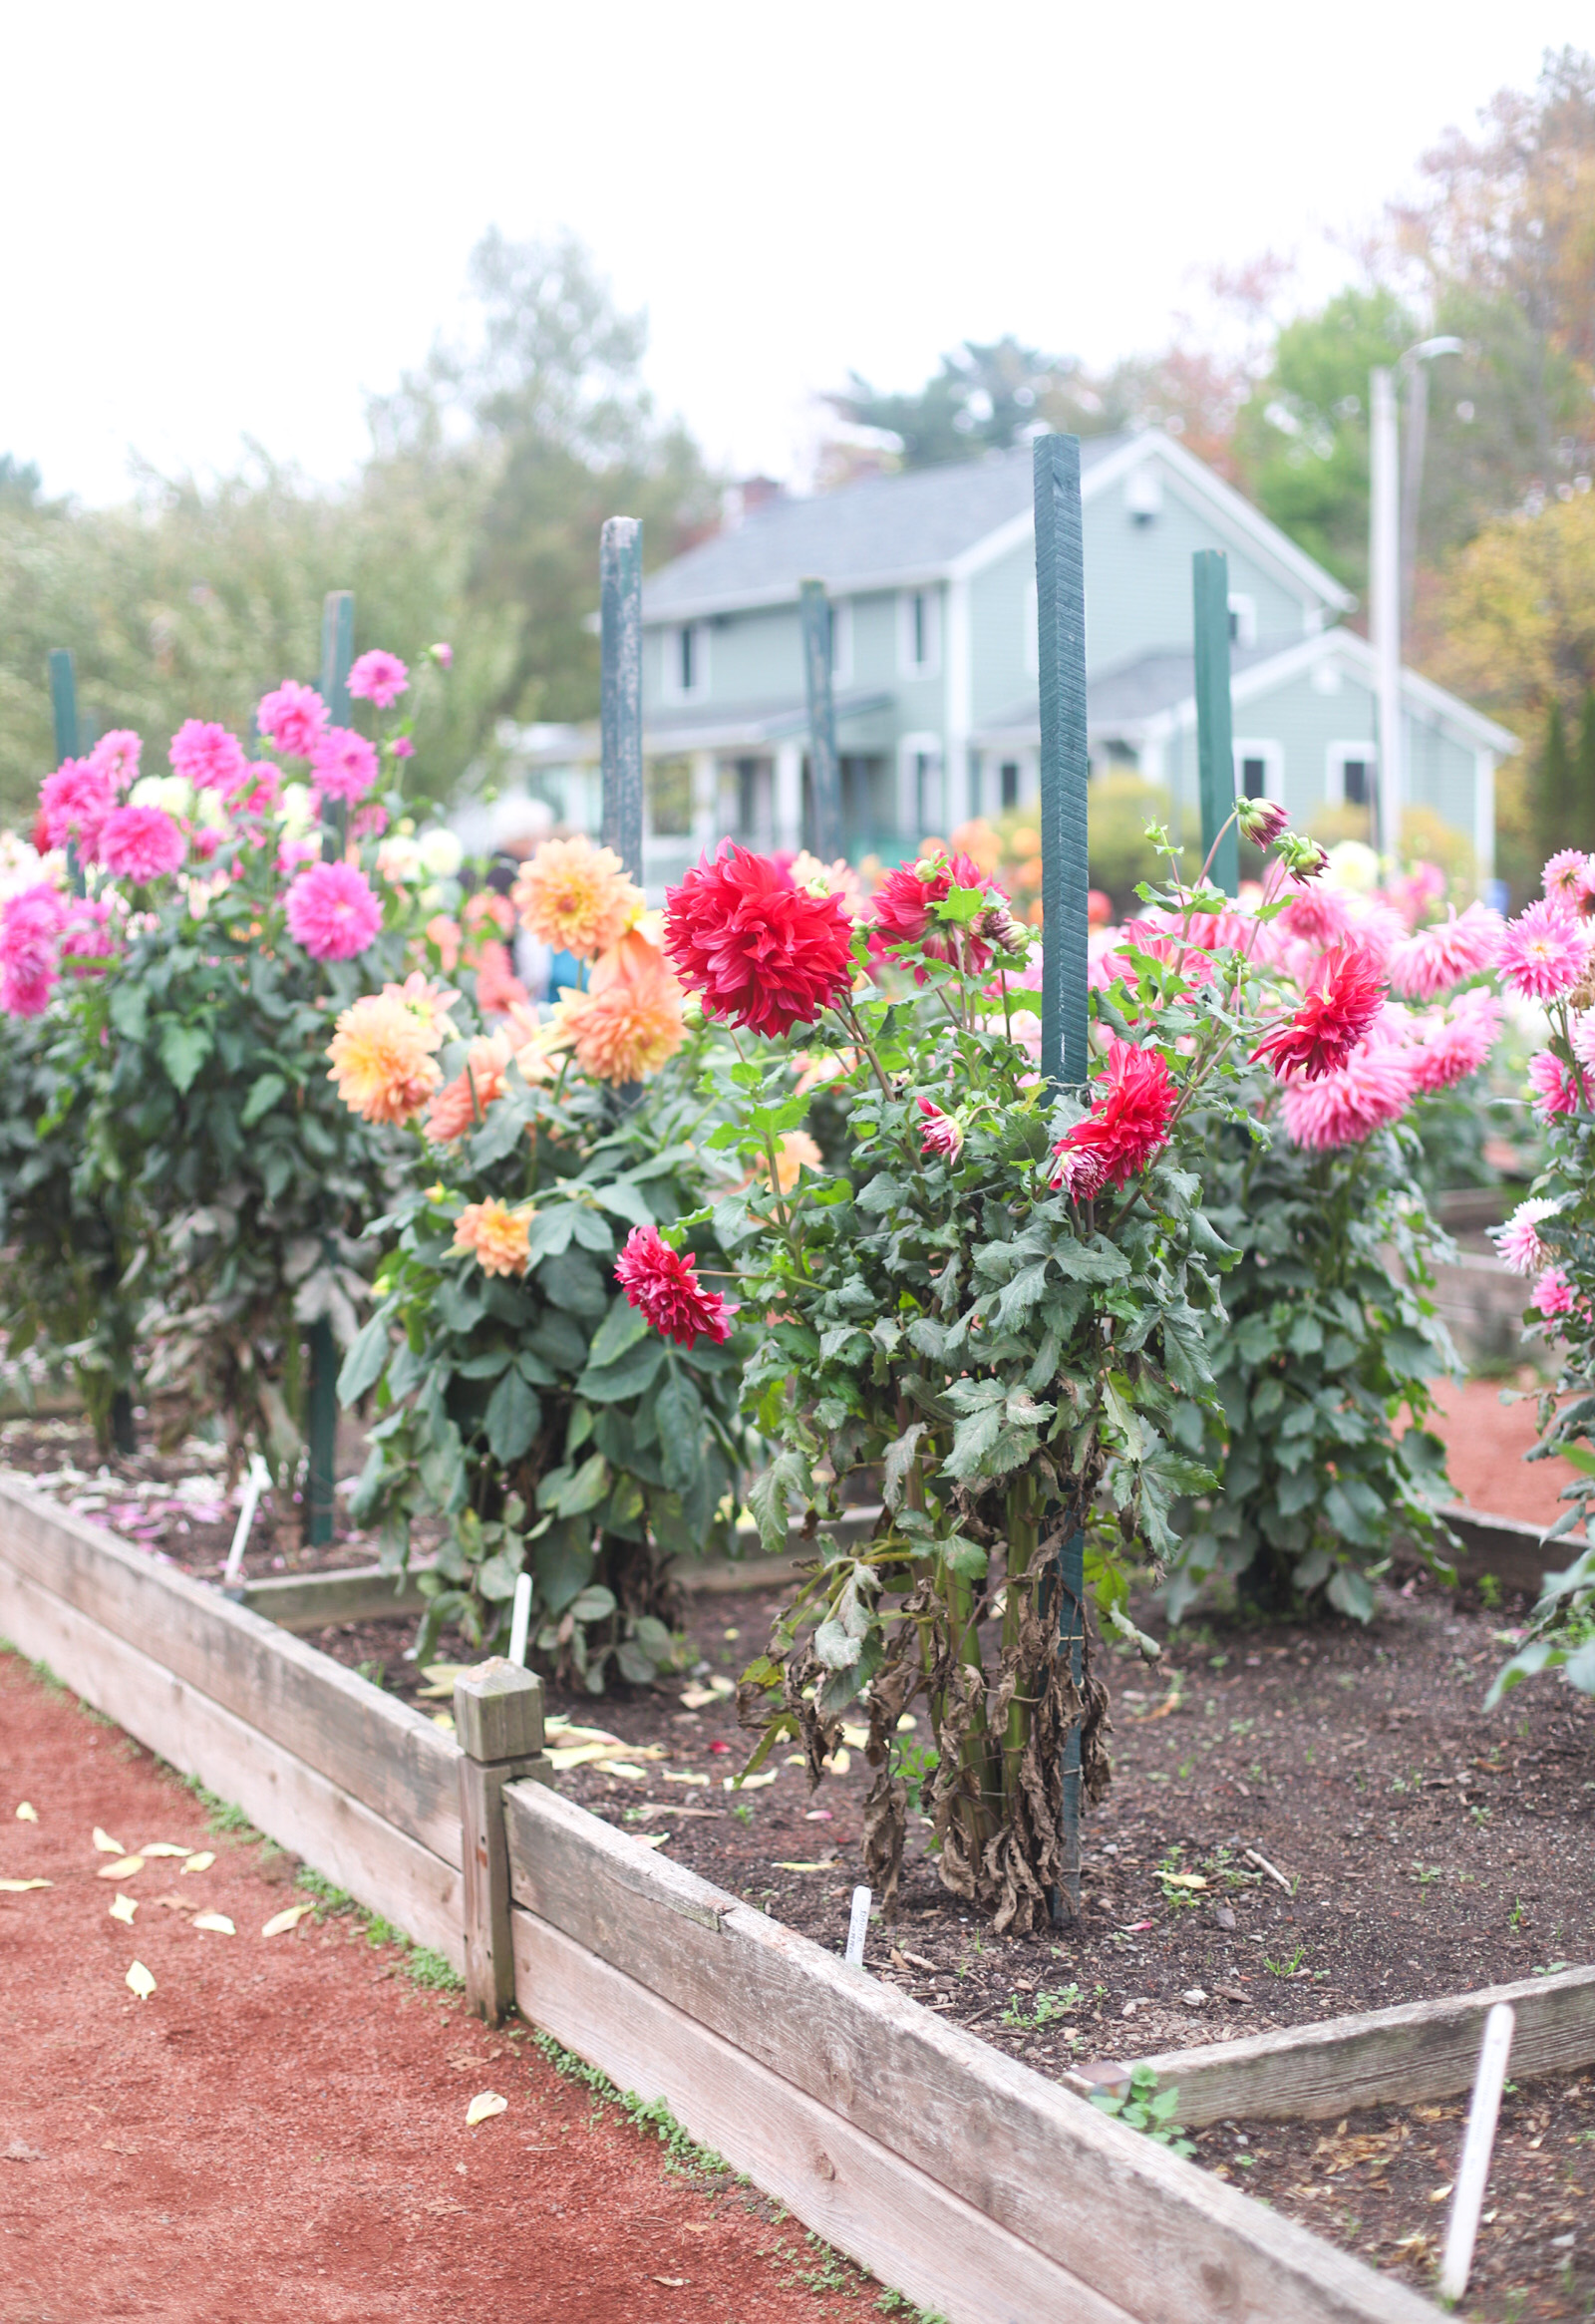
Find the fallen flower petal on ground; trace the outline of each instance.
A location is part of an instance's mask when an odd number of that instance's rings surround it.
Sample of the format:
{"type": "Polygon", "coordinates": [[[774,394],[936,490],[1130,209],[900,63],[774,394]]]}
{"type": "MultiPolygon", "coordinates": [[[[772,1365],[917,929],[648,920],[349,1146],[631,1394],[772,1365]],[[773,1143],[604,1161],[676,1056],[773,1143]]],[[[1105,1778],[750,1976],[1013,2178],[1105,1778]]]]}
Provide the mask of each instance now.
{"type": "Polygon", "coordinates": [[[131,1964],[124,1981],[139,1999],[146,2000],[157,1991],[157,1981],[149,1970],[142,1962],[136,1960],[131,1964]]]}
{"type": "Polygon", "coordinates": [[[144,1868],[144,1858],[140,1855],[123,1855],[113,1862],[99,1868],[95,1876],[105,1879],[120,1879],[134,1876],[144,1868]]]}
{"type": "Polygon", "coordinates": [[[121,1891],[114,1897],[109,1909],[111,1917],[115,1920],[132,1925],[138,1910],[138,1901],[126,1891],[121,1891]]]}
{"type": "Polygon", "coordinates": [[[477,2094],[470,2103],[467,2114],[467,2128],[473,2128],[486,2120],[506,2112],[508,2103],[505,2098],[493,2091],[489,2090],[477,2094]]]}
{"type": "Polygon", "coordinates": [[[196,1930],[204,1930],[222,1934],[235,1935],[237,1930],[232,1920],[224,1914],[213,1911],[206,1911],[196,1914],[190,1925],[196,1930]]]}
{"type": "Polygon", "coordinates": [[[262,1938],[269,1938],[289,1931],[296,1927],[303,1918],[316,1909],[313,1901],[286,1908],[274,1915],[263,1924],[261,1931],[262,1938]]]}

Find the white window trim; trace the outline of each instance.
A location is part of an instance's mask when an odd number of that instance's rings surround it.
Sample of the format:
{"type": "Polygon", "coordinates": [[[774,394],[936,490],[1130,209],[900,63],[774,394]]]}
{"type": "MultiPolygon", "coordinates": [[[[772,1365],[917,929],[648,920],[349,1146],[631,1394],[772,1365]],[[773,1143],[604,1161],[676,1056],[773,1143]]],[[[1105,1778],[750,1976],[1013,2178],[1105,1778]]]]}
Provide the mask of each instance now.
{"type": "Polygon", "coordinates": [[[1264,797],[1271,802],[1284,805],[1284,747],[1275,740],[1235,738],[1233,742],[1233,779],[1236,797],[1242,796],[1244,760],[1256,758],[1265,762],[1264,797]]]}
{"type": "Polygon", "coordinates": [[[1037,581],[1032,577],[1027,584],[1024,611],[1024,667],[1028,676],[1039,676],[1039,593],[1037,581]]]}
{"type": "Polygon", "coordinates": [[[1362,760],[1368,763],[1377,781],[1379,754],[1377,743],[1371,740],[1331,741],[1326,748],[1324,799],[1326,805],[1338,807],[1345,804],[1344,770],[1347,760],[1362,760]]]}
{"type": "Polygon", "coordinates": [[[853,683],[853,607],[850,598],[831,600],[831,680],[833,688],[847,687],[853,683]]]}
{"type": "Polygon", "coordinates": [[[1246,592],[1231,592],[1227,600],[1229,612],[1233,619],[1233,644],[1241,648],[1255,647],[1257,640],[1257,610],[1255,597],[1246,592]]]}
{"type": "Polygon", "coordinates": [[[897,600],[898,622],[898,666],[900,676],[923,678],[936,676],[941,660],[941,607],[939,590],[931,585],[922,589],[900,591],[897,600]],[[914,661],[913,602],[916,596],[922,598],[925,606],[925,630],[926,658],[922,663],[914,661]]]}
{"type": "MultiPolygon", "coordinates": [[[[917,760],[921,757],[932,759],[939,773],[942,792],[942,821],[947,822],[947,773],[942,736],[933,730],[905,734],[898,743],[898,819],[900,835],[917,841],[927,835],[930,827],[921,825],[917,792],[917,760]]],[[[946,837],[946,831],[935,834],[946,837]]]]}
{"type": "Polygon", "coordinates": [[[710,623],[696,622],[689,624],[673,624],[663,631],[661,698],[665,702],[677,703],[701,700],[710,691],[710,623]],[[680,644],[684,628],[694,633],[694,658],[695,682],[690,690],[680,684],[680,644]]]}

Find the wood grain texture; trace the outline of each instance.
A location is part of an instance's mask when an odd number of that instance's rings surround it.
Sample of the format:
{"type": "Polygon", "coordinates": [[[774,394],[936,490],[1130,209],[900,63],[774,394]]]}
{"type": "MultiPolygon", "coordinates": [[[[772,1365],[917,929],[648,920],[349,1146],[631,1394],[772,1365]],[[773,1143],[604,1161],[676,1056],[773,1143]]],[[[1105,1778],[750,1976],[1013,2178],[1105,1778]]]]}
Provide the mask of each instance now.
{"type": "Polygon", "coordinates": [[[30,1577],[18,1573],[0,1557],[0,1633],[26,1654],[47,1664],[76,1693],[164,1760],[242,1810],[257,1827],[411,1936],[464,1966],[461,1871],[393,1827],[323,1775],[30,1577]]]}
{"type": "Polygon", "coordinates": [[[1133,2324],[1132,2313],[1089,2287],[917,2169],[686,2015],[533,1916],[517,1909],[513,1915],[517,2003],[522,2014],[644,2101],[663,2099],[690,2133],[785,2203],[801,2222],[899,2291],[956,2324],[1133,2324]]]}
{"type": "MultiPolygon", "coordinates": [[[[1412,2324],[1435,2313],[1426,2303],[935,2015],[549,1791],[516,1785],[504,1793],[512,1898],[528,1912],[932,2178],[980,2212],[1148,2324],[1186,2324],[1199,2317],[1295,2324],[1412,2324]]],[[[556,1994],[518,1988],[520,2003],[553,2031],[556,1994]]],[[[697,2135],[725,2149],[706,2119],[697,2135]]]]}
{"type": "Polygon", "coordinates": [[[106,1530],[7,1481],[0,1483],[0,1566],[26,1574],[303,1760],[433,1853],[461,1866],[457,1745],[421,1715],[278,1627],[180,1572],[123,1544],[106,1530]]]}
{"type": "Polygon", "coordinates": [[[539,1676],[496,1654],[458,1675],[454,1690],[454,1714],[458,1746],[473,1760],[488,1763],[526,1759],[542,1753],[544,1726],[543,1682],[539,1676]]]}
{"type": "Polygon", "coordinates": [[[1455,2095],[1471,2088],[1485,2017],[1496,2003],[1508,2003],[1517,2015],[1511,2062],[1513,2075],[1571,2072],[1595,2063],[1595,1968],[1583,1968],[1446,1998],[1150,2058],[1162,2085],[1179,2087],[1179,2118],[1189,2129],[1225,2119],[1320,2119],[1383,2103],[1419,2103],[1455,2095]]]}
{"type": "Polygon", "coordinates": [[[425,1564],[418,1562],[404,1575],[373,1565],[312,1574],[272,1576],[244,1584],[240,1601],[252,1611],[295,1633],[311,1632],[336,1622],[376,1619],[420,1611],[426,1603],[417,1583],[425,1564]]]}

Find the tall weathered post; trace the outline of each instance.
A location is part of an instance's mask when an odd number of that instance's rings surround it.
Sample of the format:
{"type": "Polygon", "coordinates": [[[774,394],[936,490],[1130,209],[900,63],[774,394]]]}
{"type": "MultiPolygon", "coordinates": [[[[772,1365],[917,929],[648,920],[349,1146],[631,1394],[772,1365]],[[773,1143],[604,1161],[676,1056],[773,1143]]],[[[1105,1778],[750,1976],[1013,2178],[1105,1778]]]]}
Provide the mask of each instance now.
{"type": "MultiPolygon", "coordinates": [[[[338,1403],[336,1383],[341,1361],[330,1321],[325,1315],[309,1326],[310,1369],[307,1420],[307,1466],[303,1512],[303,1538],[309,1546],[323,1546],[333,1539],[338,1403]]],[[[320,690],[334,724],[347,725],[351,709],[348,680],[354,654],[354,594],[344,589],[325,594],[322,625],[320,690]]],[[[329,799],[323,807],[323,859],[340,855],[347,840],[347,806],[329,799]]]]}
{"type": "Polygon", "coordinates": [[[800,605],[809,738],[813,853],[823,862],[829,864],[842,853],[840,785],[832,681],[832,612],[822,580],[805,578],[800,584],[800,605]]]}
{"type": "Polygon", "coordinates": [[[641,672],[641,578],[642,526],[640,520],[619,516],[604,521],[600,550],[602,841],[614,851],[635,883],[642,885],[643,778],[641,672]]]}
{"type": "MultiPolygon", "coordinates": [[[[1088,757],[1083,534],[1079,440],[1070,435],[1040,437],[1034,448],[1034,497],[1038,588],[1041,757],[1040,784],[1044,918],[1041,1068],[1051,1085],[1085,1085],[1089,1072],[1088,959],[1088,757]]],[[[1077,1693],[1083,1688],[1085,1637],[1084,1529],[1073,1532],[1060,1549],[1057,1581],[1060,1639],[1077,1693]]],[[[1064,1893],[1076,1913],[1081,1903],[1081,1736],[1078,1721],[1066,1735],[1062,1775],[1064,1893]]],[[[1060,1917],[1061,1898],[1054,1896],[1051,1908],[1060,1917]]]]}
{"type": "MultiPolygon", "coordinates": [[[[1235,789],[1232,737],[1229,604],[1227,555],[1211,549],[1192,553],[1195,695],[1197,713],[1199,790],[1203,859],[1207,857],[1234,809],[1235,789]]],[[[1212,859],[1210,881],[1230,896],[1237,894],[1239,879],[1238,836],[1232,824],[1212,859]]]]}

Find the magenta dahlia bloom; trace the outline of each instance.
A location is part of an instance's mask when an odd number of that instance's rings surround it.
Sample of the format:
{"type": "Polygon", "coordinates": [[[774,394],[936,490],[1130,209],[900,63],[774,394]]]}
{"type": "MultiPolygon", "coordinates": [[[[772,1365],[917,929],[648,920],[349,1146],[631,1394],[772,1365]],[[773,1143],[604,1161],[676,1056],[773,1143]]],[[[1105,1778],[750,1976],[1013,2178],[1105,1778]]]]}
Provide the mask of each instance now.
{"type": "Polygon", "coordinates": [[[1104,1071],[1092,1083],[1092,1111],[1053,1145],[1049,1184],[1056,1190],[1066,1190],[1077,1202],[1091,1199],[1107,1184],[1120,1186],[1145,1165],[1166,1142],[1179,1093],[1162,1055],[1113,1036],[1109,1043],[1104,1071]]]}
{"type": "Polygon", "coordinates": [[[1573,1076],[1552,1051],[1542,1051],[1531,1057],[1528,1063],[1528,1077],[1535,1093],[1535,1109],[1544,1121],[1577,1112],[1580,1102],[1577,1084],[1573,1076]]]}
{"type": "Polygon", "coordinates": [[[115,804],[115,792],[110,772],[89,762],[68,759],[45,781],[41,789],[39,818],[46,847],[57,848],[74,841],[84,862],[94,862],[97,856],[101,828],[115,804]]]}
{"type": "Polygon", "coordinates": [[[1531,1273],[1545,1264],[1549,1254],[1537,1230],[1541,1221],[1560,1210],[1560,1203],[1552,1198],[1539,1197],[1526,1200],[1518,1205],[1505,1223],[1492,1231],[1498,1256],[1511,1271],[1521,1274],[1531,1273]]]}
{"type": "Polygon", "coordinates": [[[1299,1074],[1308,1081],[1316,1079],[1341,1067],[1378,1017],[1385,998],[1384,980],[1375,959],[1353,945],[1344,945],[1319,959],[1295,1015],[1270,1031],[1251,1053],[1253,1063],[1267,1057],[1277,1078],[1299,1074]]]}
{"type": "Polygon", "coordinates": [[[314,688],[289,679],[261,699],[255,712],[258,729],[286,756],[309,760],[330,722],[326,704],[314,688]]]}
{"type": "Polygon", "coordinates": [[[1310,1081],[1302,1077],[1283,1082],[1280,1100],[1288,1138],[1297,1146],[1322,1151],[1365,1142],[1375,1131],[1396,1121],[1406,1109],[1415,1091],[1414,1051],[1396,1042],[1368,1041],[1352,1053],[1341,1066],[1310,1081]]]}
{"type": "Polygon", "coordinates": [[[956,1161],[962,1149],[965,1133],[958,1121],[944,1112],[928,1099],[921,1095],[916,1102],[924,1123],[921,1145],[921,1157],[939,1156],[950,1162],[956,1161]]]}
{"type": "Polygon", "coordinates": [[[323,798],[332,798],[352,805],[362,799],[378,778],[378,757],[373,745],[353,729],[329,728],[317,743],[312,754],[313,786],[323,798]]]}
{"type": "Polygon", "coordinates": [[[1484,989],[1476,988],[1458,997],[1447,1013],[1442,1011],[1417,1021],[1420,1040],[1413,1059],[1416,1089],[1429,1095],[1452,1086],[1483,1068],[1500,1030],[1500,1004],[1484,989]]]}
{"type": "Polygon", "coordinates": [[[795,887],[789,874],[770,859],[728,842],[714,859],[703,858],[667,896],[664,946],[684,987],[703,995],[706,1013],[774,1038],[787,1034],[795,1024],[811,1024],[828,1004],[846,996],[851,984],[851,926],[839,898],[795,887]]]}
{"type": "Polygon", "coordinates": [[[629,1304],[640,1311],[660,1334],[690,1349],[704,1335],[719,1344],[729,1338],[731,1309],[722,1295],[704,1290],[696,1278],[696,1261],[665,1244],[654,1225],[632,1229],[614,1271],[629,1304]]]}
{"type": "Polygon", "coordinates": [[[1532,904],[1504,927],[1497,959],[1498,971],[1511,989],[1528,998],[1540,1001],[1553,1000],[1579,980],[1588,958],[1588,938],[1583,923],[1569,915],[1559,904],[1543,899],[1532,904]]]}
{"type": "Polygon", "coordinates": [[[389,708],[409,686],[408,666],[395,655],[382,649],[374,649],[360,656],[351,667],[347,684],[350,697],[371,701],[379,710],[389,708]]]}
{"type": "Polygon", "coordinates": [[[1574,1289],[1566,1270],[1558,1265],[1544,1270],[1534,1285],[1529,1303],[1547,1320],[1572,1312],[1575,1302],[1574,1289]]]}
{"type": "Polygon", "coordinates": [[[382,926],[382,905],[359,869],[343,861],[316,863],[294,880],[285,900],[289,932],[313,958],[323,961],[348,959],[368,948],[382,926]]]}
{"type": "Polygon", "coordinates": [[[131,730],[112,730],[100,738],[90,754],[88,764],[110,778],[114,790],[119,792],[128,790],[138,778],[142,748],[141,737],[131,730]]]}
{"type": "Polygon", "coordinates": [[[1595,858],[1581,849],[1569,848],[1554,853],[1543,866],[1542,883],[1545,898],[1565,911],[1575,915],[1586,913],[1595,894],[1595,858]]]}
{"type": "Polygon", "coordinates": [[[0,907],[0,1010],[17,1017],[43,1014],[59,974],[58,942],[68,915],[68,906],[57,890],[45,880],[11,895],[0,907]]]}
{"type": "Polygon", "coordinates": [[[1428,1001],[1468,977],[1494,968],[1500,949],[1505,925],[1499,914],[1475,900],[1459,916],[1451,905],[1444,921],[1432,924],[1397,942],[1390,955],[1389,972],[1392,989],[1404,997],[1428,1001]]]}
{"type": "Polygon", "coordinates": [[[185,843],[182,831],[172,818],[157,807],[127,807],[115,809],[107,818],[101,831],[100,860],[112,874],[141,885],[175,870],[183,860],[185,843]]]}
{"type": "MultiPolygon", "coordinates": [[[[1002,942],[1013,925],[1003,899],[972,859],[962,851],[949,855],[941,853],[892,867],[870,900],[868,928],[873,951],[887,954],[907,945],[919,945],[928,957],[963,965],[978,973],[990,966],[993,948],[980,924],[993,906],[984,909],[973,926],[950,925],[933,916],[933,907],[947,899],[953,887],[987,891],[1007,925],[996,940],[1002,942]]],[[[916,970],[916,982],[925,982],[924,972],[916,970]]]]}
{"type": "Polygon", "coordinates": [[[245,775],[247,760],[237,738],[218,723],[188,719],[173,737],[169,749],[169,759],[174,772],[199,789],[212,789],[227,795],[245,775]]]}

